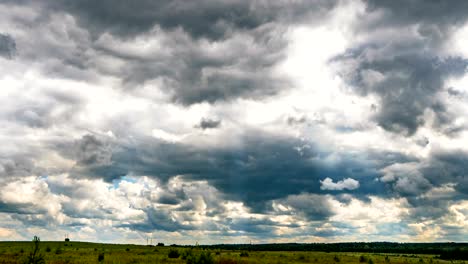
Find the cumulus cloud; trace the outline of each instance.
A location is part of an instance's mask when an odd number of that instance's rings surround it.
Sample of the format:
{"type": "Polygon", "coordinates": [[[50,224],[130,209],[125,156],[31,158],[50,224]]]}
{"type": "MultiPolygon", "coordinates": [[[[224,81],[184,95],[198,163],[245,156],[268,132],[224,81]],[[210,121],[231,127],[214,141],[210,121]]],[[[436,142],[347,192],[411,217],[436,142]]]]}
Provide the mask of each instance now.
{"type": "Polygon", "coordinates": [[[320,189],[323,190],[340,190],[338,191],[345,190],[354,190],[358,188],[359,188],[359,181],[349,178],[344,179],[335,183],[332,179],[327,177],[323,180],[320,180],[321,185],[320,189]]]}

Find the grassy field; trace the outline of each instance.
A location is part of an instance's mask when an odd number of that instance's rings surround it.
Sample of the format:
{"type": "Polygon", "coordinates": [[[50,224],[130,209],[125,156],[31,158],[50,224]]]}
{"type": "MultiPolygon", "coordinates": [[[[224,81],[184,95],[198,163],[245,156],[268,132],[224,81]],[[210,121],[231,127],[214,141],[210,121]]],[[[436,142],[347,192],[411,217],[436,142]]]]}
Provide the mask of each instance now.
{"type": "MultiPolygon", "coordinates": [[[[160,247],[135,245],[103,244],[80,242],[40,242],[40,252],[46,263],[56,264],[71,263],[187,263],[191,264],[206,263],[232,264],[239,263],[271,263],[275,264],[284,263],[356,263],[364,264],[383,263],[454,263],[465,263],[461,261],[446,261],[438,259],[436,255],[417,255],[370,253],[298,252],[242,251],[220,250],[209,250],[182,248],[160,247]],[[176,258],[169,258],[170,251],[176,256],[175,251],[181,255],[176,258]]],[[[0,264],[9,263],[25,263],[33,248],[33,242],[0,242],[0,264]]]]}

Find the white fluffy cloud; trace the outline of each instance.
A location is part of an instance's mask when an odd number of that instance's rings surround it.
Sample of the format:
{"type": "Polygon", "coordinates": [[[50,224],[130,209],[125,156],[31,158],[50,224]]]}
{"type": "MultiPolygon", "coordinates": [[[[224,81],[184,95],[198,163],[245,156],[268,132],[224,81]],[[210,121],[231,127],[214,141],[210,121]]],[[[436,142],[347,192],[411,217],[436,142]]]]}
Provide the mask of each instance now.
{"type": "Polygon", "coordinates": [[[344,179],[335,183],[332,179],[327,177],[323,180],[320,181],[321,185],[320,189],[325,190],[340,190],[338,191],[345,190],[354,190],[358,188],[359,188],[359,181],[349,178],[344,179]]]}

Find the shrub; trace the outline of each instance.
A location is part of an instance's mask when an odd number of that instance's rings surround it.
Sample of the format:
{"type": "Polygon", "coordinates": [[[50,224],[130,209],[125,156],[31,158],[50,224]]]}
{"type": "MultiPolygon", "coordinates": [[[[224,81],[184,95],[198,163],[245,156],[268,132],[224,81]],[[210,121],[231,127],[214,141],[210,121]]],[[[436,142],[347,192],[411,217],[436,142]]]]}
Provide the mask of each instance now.
{"type": "Polygon", "coordinates": [[[104,253],[99,253],[98,256],[98,262],[102,262],[104,259],[104,253]]]}
{"type": "Polygon", "coordinates": [[[217,264],[236,264],[240,263],[236,260],[234,259],[223,258],[219,259],[216,263],[217,264]]]}
{"type": "Polygon", "coordinates": [[[340,262],[339,256],[338,258],[335,254],[334,259],[335,262],[340,262]]]}
{"type": "Polygon", "coordinates": [[[214,264],[214,262],[213,258],[209,252],[202,251],[199,255],[191,255],[187,257],[186,262],[188,264],[214,264]]]}
{"type": "Polygon", "coordinates": [[[367,257],[363,255],[362,254],[359,258],[359,262],[362,263],[368,262],[367,261],[367,257]]]}
{"type": "Polygon", "coordinates": [[[241,252],[240,255],[240,257],[248,257],[249,256],[248,252],[241,252]]]}
{"type": "Polygon", "coordinates": [[[193,255],[192,249],[188,249],[188,250],[183,251],[181,255],[181,257],[184,261],[185,260],[193,255]]]}
{"type": "Polygon", "coordinates": [[[180,254],[178,251],[179,250],[174,249],[170,249],[168,255],[169,258],[179,258],[180,254]]]}
{"type": "Polygon", "coordinates": [[[368,264],[374,264],[373,260],[370,258],[369,257],[368,264]]]}
{"type": "Polygon", "coordinates": [[[51,252],[51,248],[48,246],[47,246],[45,251],[47,252],[51,252]]]}
{"type": "Polygon", "coordinates": [[[55,254],[62,254],[63,252],[61,248],[57,248],[55,251],[55,254]]]}

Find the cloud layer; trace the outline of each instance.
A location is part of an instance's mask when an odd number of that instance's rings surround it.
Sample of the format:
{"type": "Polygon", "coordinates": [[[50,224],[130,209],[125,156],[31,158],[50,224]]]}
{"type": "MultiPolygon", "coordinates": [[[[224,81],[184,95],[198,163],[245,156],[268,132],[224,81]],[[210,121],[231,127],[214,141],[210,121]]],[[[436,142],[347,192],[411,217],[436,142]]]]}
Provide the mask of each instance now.
{"type": "Polygon", "coordinates": [[[468,36],[464,1],[437,2],[427,1],[275,1],[133,1],[31,1],[25,0],[0,2],[0,101],[0,240],[22,240],[38,234],[44,240],[62,239],[60,234],[68,233],[77,240],[135,243],[146,243],[146,237],[153,236],[166,243],[300,242],[368,240],[419,241],[463,241],[468,234],[468,179],[465,173],[468,162],[466,106],[468,78],[466,74],[468,51],[464,44],[468,36]]]}

